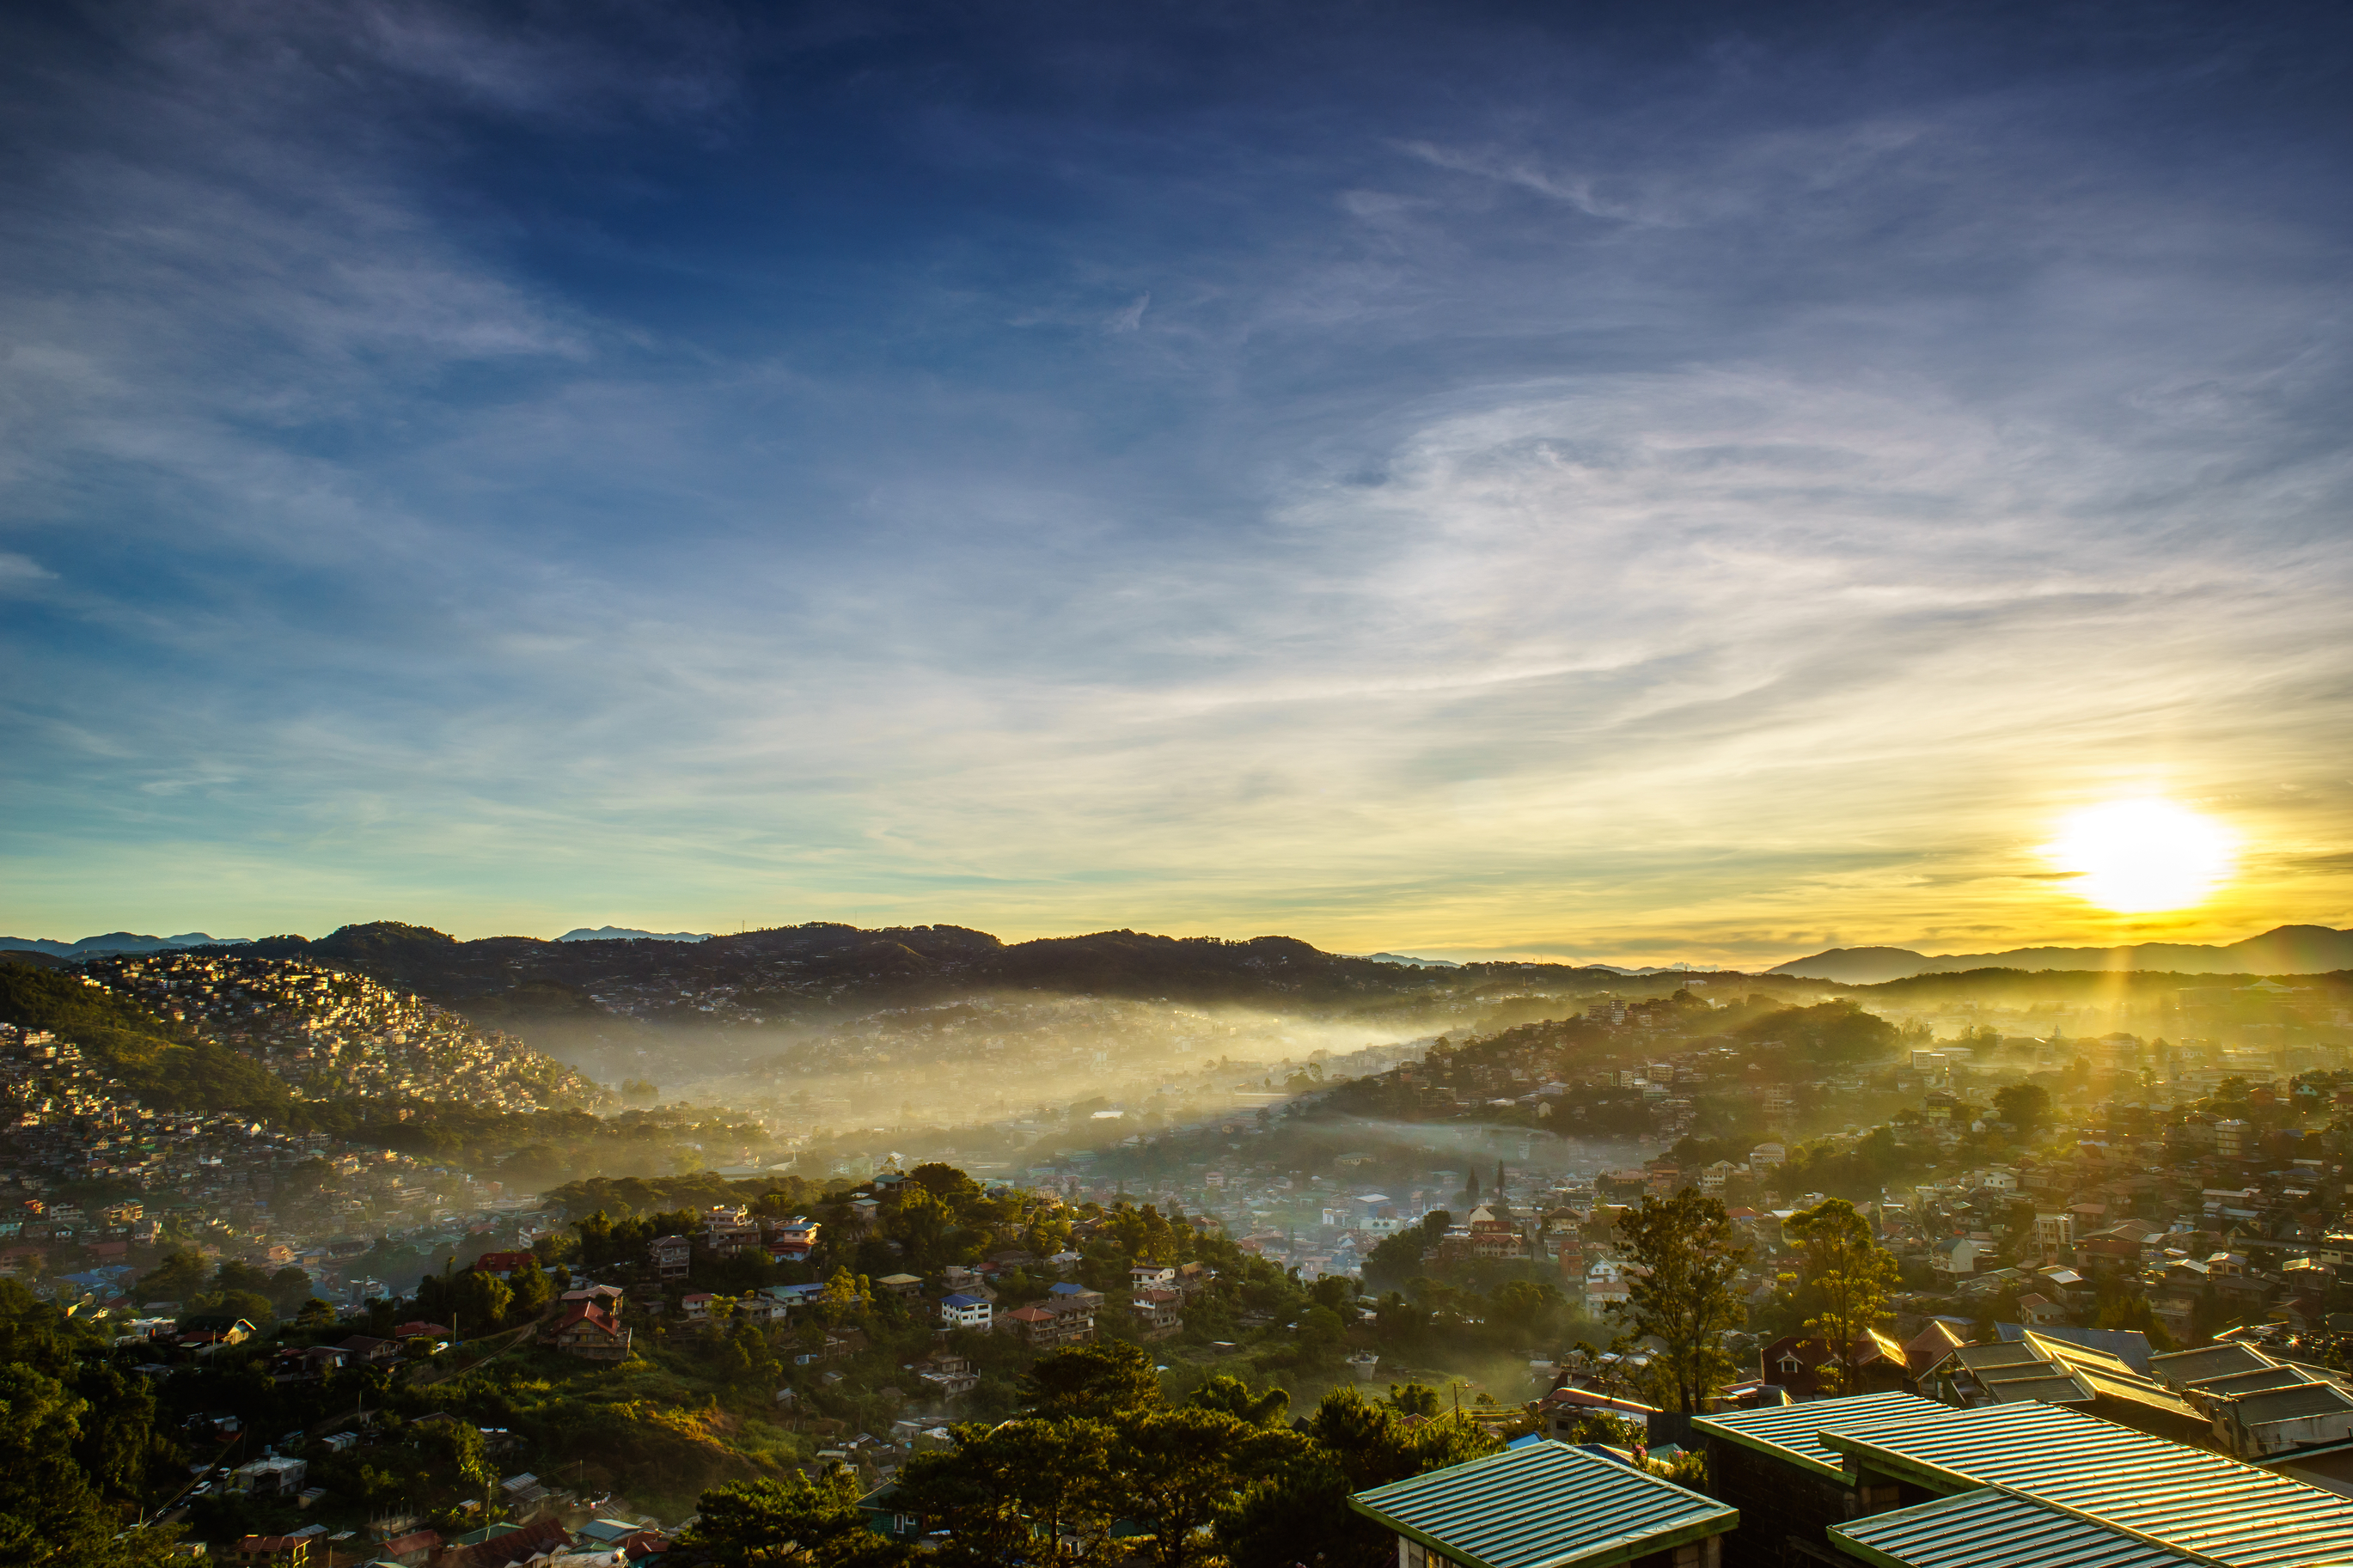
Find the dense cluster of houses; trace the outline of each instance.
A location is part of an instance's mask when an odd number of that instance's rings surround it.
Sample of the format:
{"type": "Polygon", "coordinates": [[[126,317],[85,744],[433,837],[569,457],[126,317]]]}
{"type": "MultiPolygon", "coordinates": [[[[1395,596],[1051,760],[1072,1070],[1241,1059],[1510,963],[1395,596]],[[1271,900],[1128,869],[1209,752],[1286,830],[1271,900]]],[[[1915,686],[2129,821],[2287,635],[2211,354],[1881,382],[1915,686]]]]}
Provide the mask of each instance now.
{"type": "MultiPolygon", "coordinates": [[[[906,1303],[944,1332],[965,1331],[1010,1334],[1040,1350],[1091,1342],[1109,1304],[1106,1295],[1071,1279],[1082,1258],[1068,1251],[1043,1258],[1009,1247],[974,1266],[948,1265],[930,1279],[906,1272],[871,1279],[871,1290],[906,1303]],[[1018,1273],[1024,1279],[1053,1279],[1041,1296],[1008,1304],[1000,1288],[1007,1276],[1018,1273]]],[[[659,1293],[690,1280],[698,1248],[723,1259],[758,1247],[778,1261],[803,1262],[817,1241],[822,1224],[804,1216],[761,1220],[744,1205],[716,1205],[704,1212],[698,1234],[657,1237],[647,1244],[647,1272],[659,1293]]],[[[844,1306],[828,1282],[768,1285],[731,1298],[689,1289],[677,1294],[677,1310],[686,1322],[705,1321],[722,1314],[755,1323],[837,1318],[844,1306]]],[[[1148,1342],[1181,1333],[1184,1304],[1209,1283],[1211,1275],[1201,1264],[1134,1264],[1126,1303],[1138,1338],[1148,1342]]],[[[616,1286],[598,1286],[568,1293],[561,1321],[542,1335],[542,1342],[587,1359],[617,1360],[627,1353],[628,1331],[620,1322],[624,1292],[616,1286]]],[[[797,1352],[802,1363],[846,1357],[857,1345],[849,1331],[828,1331],[822,1347],[797,1352]]],[[[872,1198],[854,1198],[848,1207],[852,1226],[871,1218],[872,1198]]],[[[646,1304],[659,1311],[669,1297],[656,1293],[646,1304]]]]}
{"type": "Polygon", "coordinates": [[[32,1279],[38,1293],[89,1310],[137,1308],[125,1293],[138,1272],[132,1260],[174,1244],[239,1258],[269,1270],[300,1266],[321,1293],[338,1300],[384,1293],[382,1284],[349,1266],[371,1243],[336,1238],[415,1232],[427,1248],[496,1223],[529,1237],[542,1229],[500,1184],[408,1154],[285,1129],[235,1114],[154,1110],[89,1064],[79,1048],[40,1031],[0,1024],[0,1082],[17,1109],[0,1131],[0,1274],[32,1279]],[[59,1194],[88,1191],[93,1183],[130,1195],[93,1204],[59,1194]]]}
{"type": "Polygon", "coordinates": [[[89,960],[82,970],[90,982],[124,993],[170,1022],[191,1027],[266,1065],[300,1097],[452,1100],[480,1108],[526,1112],[560,1103],[594,1103],[603,1096],[595,1085],[505,1033],[480,1030],[461,1016],[364,976],[296,961],[230,954],[200,956],[169,952],[89,960]]]}

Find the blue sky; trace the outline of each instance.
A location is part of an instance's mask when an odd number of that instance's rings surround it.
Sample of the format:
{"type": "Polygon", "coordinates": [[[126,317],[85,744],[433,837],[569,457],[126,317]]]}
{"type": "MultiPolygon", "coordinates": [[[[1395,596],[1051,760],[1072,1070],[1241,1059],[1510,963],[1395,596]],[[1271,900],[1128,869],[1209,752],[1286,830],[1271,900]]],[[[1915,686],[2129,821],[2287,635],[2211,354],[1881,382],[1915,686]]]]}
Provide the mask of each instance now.
{"type": "Polygon", "coordinates": [[[396,917],[472,935],[617,922],[670,931],[813,919],[967,923],[1017,936],[1111,927],[1302,936],[1336,949],[1748,961],[1883,939],[1963,951],[2029,939],[2233,938],[2288,919],[2353,924],[2348,710],[2348,21],[2327,6],[522,6],[249,4],[25,7],[0,25],[0,643],[7,652],[0,927],[20,937],[198,929],[249,934],[396,917]],[[2199,910],[2126,921],[2067,896],[2037,850],[2070,809],[2158,793],[2224,820],[2245,846],[2239,882],[2199,910]]]}

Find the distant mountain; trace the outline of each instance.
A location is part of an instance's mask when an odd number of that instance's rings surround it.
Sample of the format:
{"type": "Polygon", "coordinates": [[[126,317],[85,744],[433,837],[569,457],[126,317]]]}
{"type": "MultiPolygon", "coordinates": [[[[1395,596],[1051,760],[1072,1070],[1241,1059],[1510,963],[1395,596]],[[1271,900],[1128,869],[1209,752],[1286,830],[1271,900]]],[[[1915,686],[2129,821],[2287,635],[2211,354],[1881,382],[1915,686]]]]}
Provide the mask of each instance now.
{"type": "Polygon", "coordinates": [[[672,932],[659,933],[607,925],[597,928],[577,928],[554,939],[559,942],[575,942],[636,940],[650,940],[695,942],[710,940],[713,933],[672,932]]]}
{"type": "Polygon", "coordinates": [[[49,939],[26,939],[0,937],[0,949],[36,952],[67,959],[121,952],[148,952],[193,947],[244,945],[249,938],[216,938],[199,931],[167,938],[117,931],[67,943],[49,939]]]}
{"type": "Polygon", "coordinates": [[[1415,967],[1454,969],[1461,967],[1457,962],[1441,959],[1413,956],[1383,952],[1363,956],[1369,962],[1388,963],[1415,967]]]}
{"type": "Polygon", "coordinates": [[[2179,973],[2317,974],[2353,968],[2353,931],[2312,925],[2284,926],[2230,945],[2211,945],[2155,942],[2107,948],[2039,946],[1989,952],[1931,956],[1895,947],[1834,949],[1775,966],[1768,973],[1857,984],[1870,984],[1922,974],[1993,968],[2046,971],[2145,970],[2179,973]]]}
{"type": "Polygon", "coordinates": [[[1411,964],[1330,953],[1288,937],[1175,938],[1124,930],[1008,943],[988,933],[944,924],[866,930],[830,921],[660,942],[614,939],[560,941],[509,936],[460,942],[432,929],[386,921],[346,926],[314,942],[301,936],[267,936],[243,950],[265,957],[306,959],[345,966],[487,1016],[598,1013],[597,994],[638,986],[662,995],[730,986],[739,1006],[773,1020],[847,1017],[886,1006],[915,1005],[997,990],[1204,1004],[1236,1003],[1323,1008],[1408,1000],[1493,981],[1521,986],[1538,974],[1556,986],[1601,988],[1618,977],[1599,968],[1507,963],[1459,965],[1411,964]]]}

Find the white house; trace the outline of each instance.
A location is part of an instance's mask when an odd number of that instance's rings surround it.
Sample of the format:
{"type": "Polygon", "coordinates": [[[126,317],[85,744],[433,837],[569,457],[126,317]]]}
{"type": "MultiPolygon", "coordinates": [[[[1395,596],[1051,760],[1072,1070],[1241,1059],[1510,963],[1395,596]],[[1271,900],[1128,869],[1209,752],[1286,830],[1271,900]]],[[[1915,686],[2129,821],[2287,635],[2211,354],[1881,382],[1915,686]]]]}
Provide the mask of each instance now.
{"type": "Polygon", "coordinates": [[[990,1328],[993,1310],[991,1302],[978,1297],[957,1293],[944,1297],[939,1303],[940,1322],[944,1329],[974,1329],[985,1331],[990,1328]]]}
{"type": "Polygon", "coordinates": [[[1931,1246],[1932,1266],[1936,1273],[1951,1279],[1961,1279],[1975,1276],[1978,1258],[1992,1250],[1984,1244],[1965,1237],[1956,1237],[1938,1241],[1931,1246]]]}

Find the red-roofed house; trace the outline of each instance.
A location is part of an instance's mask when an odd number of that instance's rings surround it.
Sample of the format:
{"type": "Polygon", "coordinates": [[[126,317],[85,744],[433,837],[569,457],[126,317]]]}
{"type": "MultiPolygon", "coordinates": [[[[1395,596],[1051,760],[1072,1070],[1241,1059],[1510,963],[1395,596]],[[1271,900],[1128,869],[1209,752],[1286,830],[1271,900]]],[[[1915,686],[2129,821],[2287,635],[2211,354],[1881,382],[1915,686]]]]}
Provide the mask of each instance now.
{"type": "Polygon", "coordinates": [[[570,1534],[553,1519],[543,1518],[516,1528],[503,1529],[483,1540],[453,1546],[437,1559],[432,1568],[505,1568],[564,1551],[573,1543],[570,1534]]]}
{"type": "Polygon", "coordinates": [[[513,1273],[536,1266],[536,1255],[527,1250],[485,1252],[472,1266],[475,1269],[491,1274],[501,1279],[509,1279],[513,1273]]]}
{"type": "Polygon", "coordinates": [[[541,1338],[539,1342],[585,1359],[616,1361],[627,1358],[630,1344],[630,1331],[593,1302],[578,1302],[569,1306],[541,1338]]]}
{"type": "Polygon", "coordinates": [[[437,1531],[426,1529],[386,1540],[379,1549],[377,1554],[382,1560],[406,1565],[424,1564],[440,1546],[442,1539],[437,1531]]]}

